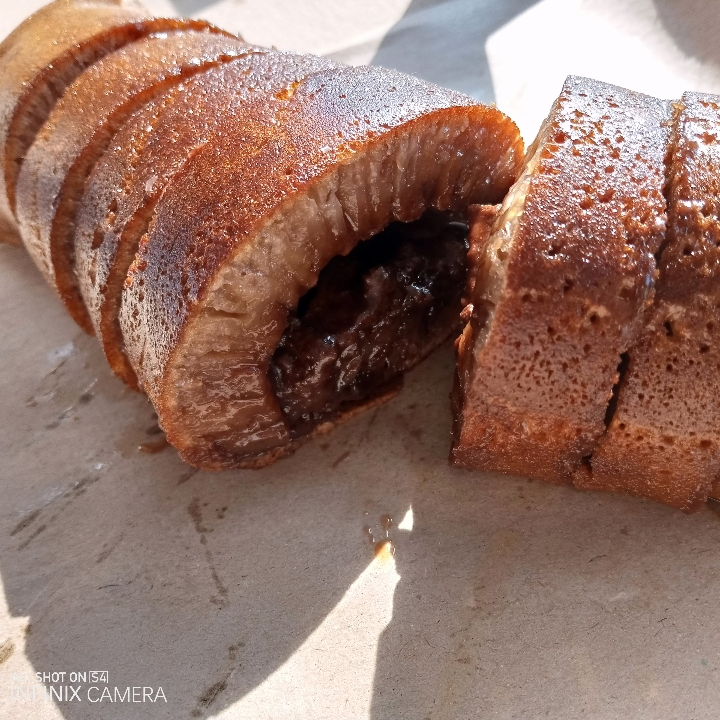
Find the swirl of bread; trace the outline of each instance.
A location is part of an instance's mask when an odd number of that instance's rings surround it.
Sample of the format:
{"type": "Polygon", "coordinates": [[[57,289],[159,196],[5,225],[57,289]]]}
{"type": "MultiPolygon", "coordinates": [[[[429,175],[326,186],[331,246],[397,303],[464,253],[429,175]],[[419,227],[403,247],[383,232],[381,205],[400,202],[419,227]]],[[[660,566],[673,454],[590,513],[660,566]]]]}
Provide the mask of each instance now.
{"type": "MultiPolygon", "coordinates": [[[[323,59],[251,46],[236,37],[195,21],[151,21],[136,5],[60,0],[44,10],[43,43],[52,38],[48,18],[57,18],[69,39],[39,59],[17,60],[25,77],[39,77],[62,56],[66,70],[35,84],[32,118],[11,96],[2,111],[27,128],[5,141],[7,209],[17,218],[23,243],[80,326],[98,335],[112,368],[127,382],[149,394],[170,442],[195,466],[214,469],[265,465],[334,423],[391,396],[405,373],[455,330],[466,275],[467,209],[471,203],[499,203],[517,176],[524,148],[515,124],[495,108],[403,74],[376,68],[351,68],[323,59]],[[105,18],[80,30],[82,13],[105,18]]],[[[32,18],[13,35],[15,45],[38,32],[32,18]]]]}

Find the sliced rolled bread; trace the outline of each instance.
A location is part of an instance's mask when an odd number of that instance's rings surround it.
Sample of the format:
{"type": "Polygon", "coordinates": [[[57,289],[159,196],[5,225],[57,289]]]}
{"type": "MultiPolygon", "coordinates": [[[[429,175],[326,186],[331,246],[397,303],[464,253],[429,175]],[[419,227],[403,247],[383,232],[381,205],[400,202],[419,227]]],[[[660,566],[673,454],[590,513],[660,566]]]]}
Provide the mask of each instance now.
{"type": "Polygon", "coordinates": [[[399,73],[373,68],[334,68],[314,73],[278,93],[259,92],[245,107],[225,116],[216,134],[165,189],[128,274],[119,315],[126,352],[141,384],[154,403],[169,439],[191,464],[214,468],[262,465],[290,451],[311,434],[383,395],[392,382],[453,331],[454,323],[443,319],[449,302],[458,307],[464,284],[464,251],[451,250],[454,219],[427,215],[427,210],[463,212],[472,201],[499,202],[511,184],[519,167],[521,144],[515,126],[497,110],[399,73]],[[421,236],[414,242],[387,225],[394,222],[415,223],[411,232],[428,236],[446,251],[438,253],[421,236]]]}
{"type": "Polygon", "coordinates": [[[187,78],[247,53],[247,46],[240,39],[207,30],[183,30],[143,37],[107,55],[90,66],[70,85],[57,103],[26,153],[17,182],[17,216],[24,244],[35,262],[51,284],[55,286],[74,319],[89,333],[93,328],[80,292],[74,270],[74,230],[77,207],[84,193],[87,179],[94,165],[107,148],[113,136],[136,108],[187,78]]]}
{"type": "Polygon", "coordinates": [[[455,417],[451,461],[458,466],[512,473],[559,483],[572,483],[580,465],[590,457],[605,428],[605,418],[622,355],[630,348],[642,326],[646,306],[651,299],[656,268],[655,257],[665,234],[665,164],[672,114],[670,103],[596,81],[570,76],[528,154],[522,174],[505,199],[496,218],[476,275],[465,314],[467,321],[458,345],[458,372],[454,396],[455,417]]]}
{"type": "Polygon", "coordinates": [[[167,32],[183,28],[199,30],[213,27],[204,22],[171,18],[152,18],[140,4],[130,0],[56,0],[30,17],[0,44],[0,241],[20,242],[15,215],[16,180],[26,152],[65,89],[90,65],[109,53],[152,33],[167,32]]]}
{"type": "Polygon", "coordinates": [[[655,301],[647,324],[630,353],[627,371],[619,388],[616,407],[607,431],[584,471],[575,480],[579,487],[623,492],[648,497],[689,512],[703,506],[720,474],[720,408],[716,396],[720,367],[720,346],[716,339],[720,326],[720,97],[686,92],[677,106],[677,117],[669,161],[668,218],[667,240],[661,256],[655,301]]]}
{"type": "Polygon", "coordinates": [[[75,318],[87,331],[96,331],[115,372],[150,395],[167,436],[189,463],[209,469],[261,466],[291,451],[310,436],[394,393],[401,375],[455,331],[466,278],[467,208],[472,203],[498,203],[518,176],[524,148],[515,124],[495,108],[399,73],[373,68],[349,68],[327,60],[255,47],[209,27],[179,26],[165,33],[148,33],[98,56],[65,82],[28,143],[18,168],[16,212],[25,246],[75,318]]]}

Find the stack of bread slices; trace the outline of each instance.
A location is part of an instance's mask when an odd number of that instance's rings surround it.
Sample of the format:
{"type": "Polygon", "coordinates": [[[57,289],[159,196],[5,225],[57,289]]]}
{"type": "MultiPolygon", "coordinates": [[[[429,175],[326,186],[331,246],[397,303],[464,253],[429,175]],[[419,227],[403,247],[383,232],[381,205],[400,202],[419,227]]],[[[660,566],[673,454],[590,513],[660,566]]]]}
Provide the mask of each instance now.
{"type": "Polygon", "coordinates": [[[569,78],[527,156],[524,170],[501,206],[474,209],[471,256],[475,268],[463,316],[467,324],[458,343],[458,375],[454,394],[455,422],[452,461],[459,466],[518,474],[583,488],[616,491],[647,497],[690,512],[704,505],[720,474],[720,410],[715,395],[720,375],[720,348],[716,339],[720,326],[720,97],[685,92],[681,101],[670,103],[585,78],[569,78]]]}

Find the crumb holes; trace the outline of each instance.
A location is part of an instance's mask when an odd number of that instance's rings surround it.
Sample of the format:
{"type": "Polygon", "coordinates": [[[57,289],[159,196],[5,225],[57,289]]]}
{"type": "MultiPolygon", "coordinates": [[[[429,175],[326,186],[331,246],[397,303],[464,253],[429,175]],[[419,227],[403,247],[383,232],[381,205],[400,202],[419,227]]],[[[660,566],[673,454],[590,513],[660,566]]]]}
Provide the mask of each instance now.
{"type": "Polygon", "coordinates": [[[564,282],[563,289],[563,293],[566,293],[572,290],[574,286],[574,282],[572,278],[566,277],[564,282]]]}
{"type": "Polygon", "coordinates": [[[589,322],[594,325],[598,323],[599,320],[599,316],[594,312],[590,314],[589,318],[589,322]]]}
{"type": "Polygon", "coordinates": [[[547,329],[548,335],[552,336],[555,334],[555,330],[552,326],[548,326],[547,329]]]}
{"type": "Polygon", "coordinates": [[[644,395],[643,393],[638,393],[638,395],[637,396],[640,401],[643,401],[645,396],[644,395]]]}
{"type": "Polygon", "coordinates": [[[619,423],[618,428],[622,431],[624,431],[626,428],[626,424],[624,423],[619,423]]]}
{"type": "Polygon", "coordinates": [[[684,256],[688,256],[692,255],[693,252],[691,247],[689,246],[685,246],[683,249],[683,254],[684,256]]]}
{"type": "Polygon", "coordinates": [[[497,250],[496,254],[497,258],[501,261],[505,261],[507,258],[507,253],[508,252],[501,248],[497,250]]]}
{"type": "Polygon", "coordinates": [[[104,237],[104,233],[100,227],[97,227],[94,232],[93,237],[92,246],[92,250],[97,250],[101,245],[103,241],[104,237]]]}
{"type": "Polygon", "coordinates": [[[585,355],[589,354],[591,350],[591,345],[589,344],[585,344],[583,348],[583,351],[585,355]]]}
{"type": "Polygon", "coordinates": [[[532,299],[532,297],[530,293],[524,293],[521,298],[521,301],[524,302],[530,302],[532,299]]]}
{"type": "Polygon", "coordinates": [[[706,325],[707,330],[710,332],[712,332],[714,328],[714,323],[713,321],[709,321],[706,325]]]}
{"type": "Polygon", "coordinates": [[[704,440],[700,441],[699,445],[701,449],[708,449],[712,447],[712,444],[710,440],[704,440]]]}
{"type": "Polygon", "coordinates": [[[671,323],[668,319],[663,324],[665,331],[666,336],[673,336],[673,331],[671,323]]]}
{"type": "Polygon", "coordinates": [[[672,372],[673,370],[673,365],[669,363],[666,366],[666,371],[668,372],[672,372]]]}
{"type": "Polygon", "coordinates": [[[622,300],[631,300],[634,296],[633,288],[625,286],[620,289],[619,295],[622,300]]]}
{"type": "Polygon", "coordinates": [[[701,343],[700,346],[700,353],[704,354],[708,352],[711,346],[707,343],[701,343]]]}

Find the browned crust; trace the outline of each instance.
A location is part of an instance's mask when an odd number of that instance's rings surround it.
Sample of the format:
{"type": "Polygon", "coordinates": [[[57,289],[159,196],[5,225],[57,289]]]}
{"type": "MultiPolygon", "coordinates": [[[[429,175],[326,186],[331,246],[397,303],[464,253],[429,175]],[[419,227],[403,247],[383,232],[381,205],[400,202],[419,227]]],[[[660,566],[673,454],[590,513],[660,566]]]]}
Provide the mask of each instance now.
{"type": "Polygon", "coordinates": [[[95,168],[89,182],[78,218],[75,240],[76,272],[85,303],[112,370],[132,386],[137,388],[137,378],[126,357],[118,316],[123,285],[141,237],[146,231],[154,209],[168,183],[208,141],[226,112],[239,112],[258,91],[276,94],[313,73],[336,66],[331,61],[313,56],[277,52],[248,46],[246,56],[197,76],[136,112],[113,140],[112,146],[95,168]]]}
{"type": "Polygon", "coordinates": [[[583,459],[591,453],[604,428],[604,416],[616,379],[619,360],[638,332],[651,291],[655,269],[654,256],[664,236],[664,157],[669,133],[670,107],[663,101],[592,80],[569,77],[539,139],[537,164],[531,175],[524,208],[502,261],[507,262],[505,279],[499,297],[488,298],[484,268],[475,283],[472,322],[459,346],[459,395],[451,461],[458,466],[526,475],[559,483],[569,483],[583,459]]]}
{"type": "Polygon", "coordinates": [[[30,17],[2,42],[0,50],[0,221],[11,229],[17,227],[14,217],[16,181],[24,154],[64,89],[88,66],[106,54],[153,32],[169,31],[184,27],[199,29],[213,27],[201,21],[184,21],[166,18],[151,18],[141,5],[132,1],[115,0],[84,2],[80,0],[56,0],[30,17]]]}
{"type": "Polygon", "coordinates": [[[613,491],[651,498],[688,512],[702,508],[720,471],[720,409],[716,397],[720,352],[717,336],[720,324],[720,97],[685,92],[679,107],[673,151],[669,162],[668,223],[667,243],[662,253],[655,301],[648,323],[636,346],[632,349],[630,363],[619,392],[616,409],[607,432],[592,457],[591,468],[575,482],[579,487],[613,491]]]}
{"type": "Polygon", "coordinates": [[[135,108],[188,77],[236,57],[245,52],[245,44],[237,38],[212,32],[181,31],[143,38],[105,57],[92,65],[67,90],[56,106],[27,154],[19,176],[17,215],[24,243],[48,281],[55,286],[73,318],[88,332],[93,333],[93,329],[74,274],[74,224],[77,204],[82,197],[88,175],[115,133],[135,108]]]}
{"type": "MultiPolygon", "coordinates": [[[[419,135],[435,122],[448,126],[467,123],[486,134],[486,145],[477,148],[477,156],[465,158],[463,167],[484,179],[476,187],[459,178],[449,179],[447,187],[407,188],[408,197],[398,198],[399,220],[415,219],[430,204],[442,209],[467,206],[468,202],[498,202],[514,179],[522,146],[514,124],[494,108],[478,105],[466,97],[432,86],[410,77],[377,68],[352,68],[318,74],[280,98],[264,98],[237,117],[229,116],[227,130],[217,133],[222,141],[208,146],[166,191],[128,277],[120,315],[127,348],[141,383],[152,399],[169,438],[186,461],[199,466],[234,465],[239,459],[195,435],[179,402],[174,363],[215,277],[243,248],[253,232],[345,162],[411,130],[419,135]]],[[[268,396],[267,367],[258,367],[252,375],[253,391],[267,398],[268,418],[278,413],[276,400],[268,396]]],[[[283,329],[276,322],[267,335],[267,362],[283,329]]],[[[348,246],[345,238],[335,252],[348,252],[362,237],[356,234],[348,246]]],[[[366,237],[382,229],[390,218],[383,217],[366,237]]],[[[322,267],[313,268],[315,279],[322,267]]]]}

